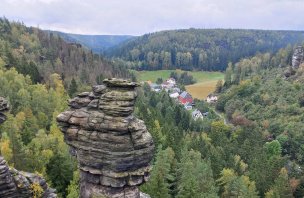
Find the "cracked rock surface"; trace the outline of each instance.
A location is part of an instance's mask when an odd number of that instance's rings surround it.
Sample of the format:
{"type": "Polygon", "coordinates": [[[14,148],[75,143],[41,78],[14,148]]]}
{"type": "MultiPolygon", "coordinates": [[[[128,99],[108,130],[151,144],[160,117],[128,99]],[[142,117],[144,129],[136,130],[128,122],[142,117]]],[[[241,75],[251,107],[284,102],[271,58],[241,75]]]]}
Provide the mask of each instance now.
{"type": "Polygon", "coordinates": [[[292,58],[292,67],[296,69],[300,67],[299,66],[304,62],[304,50],[302,46],[298,46],[294,51],[292,58]]]}
{"type": "Polygon", "coordinates": [[[6,119],[6,117],[4,113],[5,112],[9,110],[9,104],[7,100],[2,97],[0,97],[0,124],[2,124],[6,119]]]}
{"type": "Polygon", "coordinates": [[[136,83],[120,79],[105,79],[102,85],[92,86],[92,92],[84,92],[79,94],[73,99],[69,101],[70,109],[58,115],[57,120],[61,130],[64,134],[66,143],[71,147],[72,152],[77,158],[81,175],[80,189],[81,197],[85,198],[102,196],[105,197],[115,197],[134,198],[141,197],[137,187],[149,179],[150,165],[154,152],[154,144],[152,138],[143,121],[138,119],[132,115],[137,94],[135,88],[140,85],[136,83]]]}

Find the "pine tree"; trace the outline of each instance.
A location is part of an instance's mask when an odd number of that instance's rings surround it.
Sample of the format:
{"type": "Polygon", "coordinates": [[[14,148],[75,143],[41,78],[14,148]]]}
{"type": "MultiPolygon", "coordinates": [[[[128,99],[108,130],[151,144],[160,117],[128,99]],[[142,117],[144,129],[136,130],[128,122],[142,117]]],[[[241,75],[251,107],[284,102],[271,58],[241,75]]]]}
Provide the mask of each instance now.
{"type": "Polygon", "coordinates": [[[218,93],[220,93],[222,90],[223,86],[223,82],[224,81],[220,80],[218,81],[217,82],[215,92],[218,93]]]}
{"type": "Polygon", "coordinates": [[[80,189],[79,188],[79,184],[80,176],[79,171],[75,171],[73,174],[73,179],[68,187],[68,193],[67,198],[77,198],[79,197],[79,193],[80,189]]]}
{"type": "Polygon", "coordinates": [[[2,124],[1,129],[1,131],[7,134],[10,140],[10,146],[12,150],[12,156],[10,164],[15,165],[13,166],[17,169],[22,169],[24,164],[25,158],[24,145],[21,139],[20,130],[19,126],[18,125],[18,120],[13,116],[9,114],[8,114],[6,122],[2,124]]]}
{"type": "Polygon", "coordinates": [[[213,177],[213,175],[210,164],[208,161],[202,159],[200,153],[196,151],[192,150],[188,151],[189,150],[184,149],[182,153],[181,161],[178,165],[178,175],[181,175],[178,179],[178,191],[177,198],[209,198],[218,197],[217,195],[218,189],[215,184],[213,177]]]}
{"type": "Polygon", "coordinates": [[[74,95],[77,91],[78,87],[76,82],[74,78],[72,78],[69,88],[68,92],[70,97],[73,97],[74,95]]]}
{"type": "Polygon", "coordinates": [[[292,198],[293,196],[291,188],[288,177],[288,173],[286,169],[287,168],[282,168],[278,177],[275,181],[274,185],[273,186],[265,195],[266,198],[283,198],[281,197],[288,198],[292,198]]]}
{"type": "Polygon", "coordinates": [[[97,76],[96,79],[96,83],[98,84],[102,84],[102,83],[105,78],[103,75],[104,74],[101,74],[97,76]]]}
{"type": "Polygon", "coordinates": [[[256,189],[255,182],[250,180],[248,176],[243,176],[245,175],[238,176],[234,170],[228,168],[224,168],[221,173],[221,177],[217,180],[222,187],[223,185],[224,191],[222,194],[222,197],[229,198],[229,197],[250,198],[257,198],[259,197],[256,189]]]}
{"type": "Polygon", "coordinates": [[[229,63],[227,68],[226,71],[224,79],[225,83],[223,84],[226,86],[230,86],[230,85],[232,81],[232,70],[233,72],[232,67],[232,63],[229,63]]]}
{"type": "Polygon", "coordinates": [[[153,168],[149,182],[142,186],[141,189],[144,193],[145,192],[152,196],[150,197],[157,198],[169,198],[171,197],[170,192],[170,184],[174,179],[173,175],[171,174],[172,170],[171,170],[174,163],[174,153],[172,149],[170,147],[164,150],[163,151],[161,145],[158,150],[158,153],[156,157],[156,162],[153,167],[153,168]]]}
{"type": "Polygon", "coordinates": [[[61,196],[64,197],[67,195],[67,188],[70,182],[73,178],[73,172],[75,169],[75,162],[72,158],[72,157],[67,155],[64,153],[55,152],[54,155],[50,160],[46,167],[46,172],[53,185],[61,196]]]}

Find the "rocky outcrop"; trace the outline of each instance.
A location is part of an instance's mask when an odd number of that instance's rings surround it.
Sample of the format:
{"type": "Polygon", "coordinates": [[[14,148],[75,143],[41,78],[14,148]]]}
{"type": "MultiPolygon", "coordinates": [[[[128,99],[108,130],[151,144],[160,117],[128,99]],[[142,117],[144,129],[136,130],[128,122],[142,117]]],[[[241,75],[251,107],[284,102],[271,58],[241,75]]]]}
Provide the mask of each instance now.
{"type": "Polygon", "coordinates": [[[296,47],[293,53],[292,60],[292,66],[287,67],[284,72],[285,79],[293,76],[297,73],[298,69],[303,62],[304,64],[304,48],[301,46],[297,46],[299,47],[296,47]]]}
{"type": "Polygon", "coordinates": [[[151,198],[151,196],[147,194],[140,192],[140,198],[151,198]]]}
{"type": "Polygon", "coordinates": [[[284,71],[284,75],[287,79],[288,78],[296,74],[296,70],[289,66],[290,67],[287,67],[284,71]]]}
{"type": "Polygon", "coordinates": [[[9,109],[9,104],[7,100],[6,100],[2,97],[0,97],[0,124],[2,124],[6,119],[6,115],[5,117],[4,112],[8,111],[9,109]]]}
{"type": "Polygon", "coordinates": [[[294,51],[292,58],[292,67],[296,69],[300,67],[299,66],[304,62],[304,50],[302,46],[298,46],[294,51]]]}
{"type": "Polygon", "coordinates": [[[102,85],[93,86],[92,92],[85,92],[80,94],[69,102],[70,109],[58,115],[57,120],[62,132],[64,133],[66,143],[71,147],[72,153],[76,155],[79,165],[81,175],[80,188],[81,198],[98,197],[140,198],[140,193],[137,187],[149,179],[150,163],[152,159],[154,150],[154,146],[152,138],[143,121],[136,118],[132,115],[137,94],[134,90],[139,84],[120,79],[105,79],[102,85]]]}
{"type": "MultiPolygon", "coordinates": [[[[40,176],[35,174],[19,171],[13,168],[9,168],[6,162],[2,156],[0,156],[0,197],[7,198],[26,198],[33,197],[32,191],[34,184],[38,185],[43,191],[41,196],[44,198],[53,198],[57,197],[54,189],[49,188],[45,180],[40,176]]],[[[0,98],[0,123],[3,123],[6,119],[4,112],[8,110],[9,106],[8,101],[1,97],[0,98]]]]}

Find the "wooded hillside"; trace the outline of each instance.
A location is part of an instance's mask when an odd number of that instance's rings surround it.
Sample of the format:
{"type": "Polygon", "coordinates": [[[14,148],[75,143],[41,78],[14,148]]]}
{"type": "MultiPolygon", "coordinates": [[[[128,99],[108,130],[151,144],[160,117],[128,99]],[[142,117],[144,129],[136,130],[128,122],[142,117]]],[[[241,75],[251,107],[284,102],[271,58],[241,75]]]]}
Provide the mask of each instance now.
{"type": "Polygon", "coordinates": [[[100,56],[84,48],[80,44],[72,43],[68,43],[58,36],[52,33],[48,33],[33,27],[27,27],[18,22],[10,22],[4,18],[0,18],[0,61],[5,63],[5,67],[8,68],[15,67],[18,72],[30,76],[33,82],[46,82],[51,73],[55,73],[60,74],[67,87],[74,77],[78,83],[85,84],[95,84],[105,77],[118,76],[126,76],[127,72],[122,68],[115,68],[107,61],[100,56]]]}
{"type": "Polygon", "coordinates": [[[90,49],[95,53],[100,54],[107,50],[120,44],[125,41],[132,39],[135,36],[125,35],[88,35],[76,34],[53,31],[61,37],[66,41],[72,43],[78,43],[90,49]]]}
{"type": "Polygon", "coordinates": [[[275,52],[281,48],[290,44],[292,45],[304,39],[304,32],[290,31],[276,31],[254,30],[219,29],[188,29],[186,30],[179,30],[163,31],[144,35],[121,45],[108,52],[109,56],[121,58],[128,61],[132,61],[135,69],[151,70],[166,69],[172,69],[179,68],[185,70],[224,70],[227,66],[228,62],[237,62],[242,58],[255,55],[258,52],[275,52]]]}

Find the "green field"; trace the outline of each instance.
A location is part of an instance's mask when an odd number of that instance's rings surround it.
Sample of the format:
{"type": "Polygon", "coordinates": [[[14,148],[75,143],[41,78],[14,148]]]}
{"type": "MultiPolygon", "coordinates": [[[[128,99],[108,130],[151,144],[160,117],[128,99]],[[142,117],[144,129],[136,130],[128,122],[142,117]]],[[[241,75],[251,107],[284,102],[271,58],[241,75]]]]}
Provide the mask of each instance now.
{"type": "MultiPolygon", "coordinates": [[[[193,71],[188,72],[192,75],[197,82],[196,84],[186,86],[186,90],[195,98],[201,99],[205,99],[209,93],[213,92],[215,88],[215,86],[218,80],[223,80],[224,78],[224,73],[218,72],[195,71],[194,71],[193,71]]],[[[140,82],[141,81],[147,81],[156,82],[157,78],[161,78],[164,80],[170,77],[170,73],[173,71],[179,72],[180,73],[184,71],[180,70],[158,70],[156,71],[133,71],[136,75],[140,82]]]]}
{"type": "MultiPolygon", "coordinates": [[[[156,82],[157,78],[161,78],[164,80],[170,77],[170,73],[174,71],[175,71],[179,73],[185,72],[181,70],[158,70],[154,71],[131,71],[135,73],[139,81],[149,81],[156,82]]],[[[218,80],[223,79],[224,75],[222,72],[217,72],[197,71],[189,71],[189,72],[194,78],[197,82],[197,83],[201,82],[218,80]]]]}

